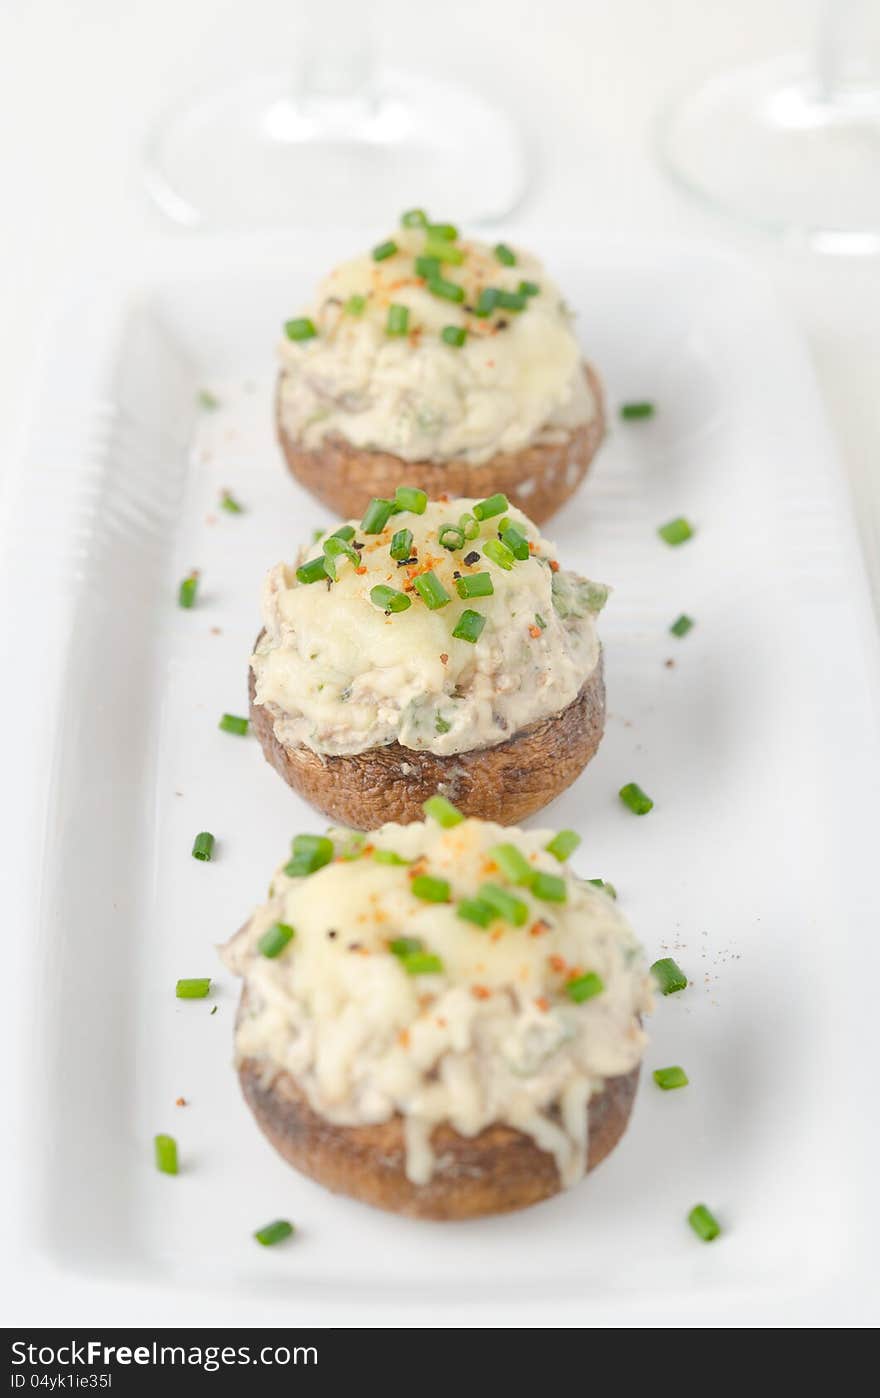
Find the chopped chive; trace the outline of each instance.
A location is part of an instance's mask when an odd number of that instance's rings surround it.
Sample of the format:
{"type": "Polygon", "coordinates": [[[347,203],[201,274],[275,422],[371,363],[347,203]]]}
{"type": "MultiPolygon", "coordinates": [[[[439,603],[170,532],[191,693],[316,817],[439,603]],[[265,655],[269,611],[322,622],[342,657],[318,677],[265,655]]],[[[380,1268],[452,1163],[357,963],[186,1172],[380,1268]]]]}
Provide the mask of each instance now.
{"type": "Polygon", "coordinates": [[[458,525],[446,523],[440,526],[438,533],[438,543],[443,547],[451,551],[463,548],[465,541],[464,530],[458,525]]]}
{"type": "Polygon", "coordinates": [[[178,595],[178,606],[184,609],[192,609],[195,603],[198,587],[198,573],[192,572],[180,583],[178,595]]]}
{"type": "Polygon", "coordinates": [[[464,512],[459,519],[459,526],[463,529],[466,540],[472,540],[476,538],[480,531],[480,525],[474,515],[468,512],[464,512]]]}
{"type": "Polygon", "coordinates": [[[670,633],[680,638],[685,636],[695,624],[694,620],[685,614],[681,614],[673,624],[669,627],[670,633]]]}
{"type": "Polygon", "coordinates": [[[502,533],[502,541],[511,551],[516,559],[521,561],[528,560],[530,556],[529,544],[524,534],[514,525],[509,525],[502,533]]]}
{"type": "Polygon", "coordinates": [[[461,614],[458,621],[451,634],[453,638],[460,639],[472,644],[476,643],[485,627],[487,619],[480,613],[471,609],[464,609],[461,614]]]}
{"type": "Polygon", "coordinates": [[[487,927],[499,915],[491,904],[480,898],[462,899],[456,907],[456,915],[461,919],[483,928],[487,927]]]}
{"type": "Polygon", "coordinates": [[[160,1172],[171,1175],[178,1175],[178,1152],[176,1140],[171,1135],[159,1134],[154,1137],[154,1150],[156,1167],[160,1172]]]}
{"type": "Polygon", "coordinates": [[[467,330],[463,327],[454,326],[450,325],[443,328],[441,332],[441,339],[447,344],[453,347],[460,348],[465,344],[467,337],[467,330]]]}
{"type": "Polygon", "coordinates": [[[427,505],[427,493],[420,489],[403,486],[398,486],[395,492],[395,502],[401,511],[423,514],[427,505]]]}
{"type": "Polygon", "coordinates": [[[720,1235],[721,1231],[720,1225],[708,1208],[702,1204],[697,1204],[688,1215],[688,1222],[693,1230],[700,1239],[707,1242],[712,1241],[720,1235]]]}
{"type": "Polygon", "coordinates": [[[288,924],[276,922],[262,935],[257,944],[257,949],[263,956],[269,959],[274,959],[283,951],[294,937],[295,933],[294,928],[288,924]]]}
{"type": "Polygon", "coordinates": [[[461,265],[464,261],[464,252],[451,241],[429,236],[425,243],[423,255],[428,258],[435,259],[439,262],[454,265],[461,265]]]}
{"type": "Polygon", "coordinates": [[[423,228],[427,226],[428,221],[427,216],[424,210],[418,208],[414,208],[406,211],[402,214],[400,222],[403,227],[412,228],[423,228]]]}
{"type": "Polygon", "coordinates": [[[475,518],[481,522],[488,519],[502,514],[510,508],[507,497],[501,493],[497,493],[476,503],[473,507],[472,512],[475,518]]]}
{"type": "Polygon", "coordinates": [[[521,295],[527,297],[537,296],[540,292],[540,284],[529,280],[524,280],[519,283],[518,291],[521,295]]]}
{"type": "Polygon", "coordinates": [[[659,959],[653,963],[650,969],[661,994],[666,995],[684,990],[688,983],[686,975],[672,958],[667,957],[659,959]]]}
{"type": "Polygon", "coordinates": [[[320,836],[308,834],[299,834],[292,840],[292,858],[285,866],[284,872],[292,877],[302,877],[313,873],[331,862],[334,856],[334,845],[329,836],[320,836]]]}
{"type": "Polygon", "coordinates": [[[478,899],[489,904],[500,917],[515,926],[523,926],[527,919],[529,914],[528,905],[505,889],[493,883],[484,883],[478,890],[478,899]]]}
{"type": "Polygon", "coordinates": [[[399,613],[408,609],[412,606],[411,598],[404,593],[389,586],[383,584],[374,586],[370,593],[370,599],[374,606],[386,612],[399,613]]]}
{"type": "Polygon", "coordinates": [[[311,541],[314,543],[323,538],[325,531],[324,529],[320,527],[313,528],[311,541]]]}
{"type": "Polygon", "coordinates": [[[415,267],[417,275],[427,280],[441,276],[441,261],[439,257],[418,256],[415,260],[415,267]]]}
{"type": "Polygon", "coordinates": [[[198,999],[207,997],[211,984],[211,977],[199,978],[177,979],[175,992],[176,998],[187,999],[198,999]]]}
{"type": "MultiPolygon", "coordinates": [[[[337,538],[347,542],[352,540],[356,532],[353,526],[349,524],[344,524],[334,531],[330,537],[337,538]]],[[[319,533],[318,537],[321,537],[319,533]]]]}
{"type": "Polygon", "coordinates": [[[244,508],[240,502],[227,490],[222,490],[220,498],[220,507],[231,514],[240,514],[244,512],[244,508]]]}
{"type": "Polygon", "coordinates": [[[394,866],[403,866],[407,865],[411,862],[394,851],[385,849],[373,849],[372,856],[374,861],[380,864],[394,866]]]}
{"type": "Polygon", "coordinates": [[[428,291],[439,298],[455,303],[462,303],[465,298],[464,287],[441,277],[433,277],[428,279],[427,286],[428,291]]]}
{"type": "Polygon", "coordinates": [[[365,310],[367,303],[367,299],[365,295],[359,294],[352,294],[345,303],[343,308],[345,313],[357,316],[361,315],[365,310]]]}
{"type": "Polygon", "coordinates": [[[654,403],[648,401],[634,401],[622,404],[619,411],[621,419],[628,421],[651,418],[656,411],[654,403]]]}
{"type": "Polygon", "coordinates": [[[337,834],[337,841],[341,846],[338,852],[342,860],[351,861],[360,857],[366,840],[366,835],[360,832],[340,830],[337,834]]]}
{"type": "Polygon", "coordinates": [[[451,597],[433,571],[428,571],[416,577],[412,583],[422,599],[431,610],[439,609],[451,601],[451,597]]]}
{"type": "Polygon", "coordinates": [[[577,849],[581,842],[581,837],[571,829],[562,829],[545,845],[545,850],[550,853],[560,862],[564,862],[577,849]]]}
{"type": "Polygon", "coordinates": [[[544,619],[541,614],[535,612],[535,622],[540,629],[543,630],[547,628],[547,623],[544,619]]]}
{"type": "Polygon", "coordinates": [[[191,852],[194,858],[200,861],[206,862],[211,861],[215,840],[213,834],[209,832],[202,832],[196,835],[191,852]]]}
{"type": "Polygon", "coordinates": [[[678,1065],[654,1070],[652,1077],[656,1083],[662,1090],[672,1090],[686,1086],[689,1082],[687,1074],[683,1068],[678,1065]]]}
{"type": "Polygon", "coordinates": [[[515,555],[504,542],[496,538],[490,538],[482,545],[483,555],[507,571],[511,570],[515,561],[515,555]]]}
{"type": "Polygon", "coordinates": [[[405,561],[410,558],[413,541],[413,535],[411,530],[406,528],[396,531],[393,536],[390,547],[390,557],[397,561],[405,561]]]}
{"type": "Polygon", "coordinates": [[[628,809],[637,815],[644,815],[653,809],[654,802],[641,788],[637,783],[631,782],[622,787],[619,792],[619,798],[628,809]]]}
{"type": "Polygon", "coordinates": [[[536,872],[519,848],[511,843],[503,843],[491,848],[488,853],[508,879],[516,885],[529,885],[533,880],[536,872]]]}
{"type": "Polygon", "coordinates": [[[383,261],[394,255],[398,250],[397,244],[392,240],[388,240],[372,248],[372,259],[377,262],[383,261]]]}
{"type": "Polygon", "coordinates": [[[419,938],[409,937],[400,937],[391,941],[388,945],[389,951],[394,955],[401,958],[409,956],[419,952],[423,950],[423,943],[419,938]]]}
{"type": "Polygon", "coordinates": [[[688,520],[682,517],[677,518],[658,528],[657,532],[664,541],[671,546],[678,546],[690,539],[694,535],[694,530],[688,520]]]}
{"type": "Polygon", "coordinates": [[[303,584],[310,584],[327,579],[328,575],[325,566],[325,558],[323,554],[297,567],[296,572],[296,579],[303,584]]]}
{"type": "Polygon", "coordinates": [[[474,308],[474,314],[484,318],[490,315],[496,309],[498,298],[498,291],[493,288],[484,288],[480,293],[476,304],[474,308]]]}
{"type": "Polygon", "coordinates": [[[340,558],[347,558],[355,568],[361,565],[359,555],[349,542],[336,536],[331,536],[324,543],[324,569],[327,576],[336,581],[338,576],[337,571],[337,563],[340,558]]]}
{"type": "Polygon", "coordinates": [[[456,241],[459,235],[459,231],[457,227],[449,223],[427,223],[427,233],[429,237],[452,242],[456,241]]]}
{"type": "Polygon", "coordinates": [[[247,734],[249,726],[249,720],[246,718],[229,714],[223,714],[218,726],[222,731],[242,736],[247,734]]]}
{"type": "Polygon", "coordinates": [[[425,901],[435,903],[446,903],[450,901],[451,893],[448,881],[429,875],[419,875],[411,881],[411,890],[416,897],[425,901]]]}
{"type": "Polygon", "coordinates": [[[490,574],[486,572],[464,575],[456,580],[456,588],[460,598],[465,599],[494,595],[494,588],[490,574]]]}
{"type": "Polygon", "coordinates": [[[286,322],[284,327],[287,338],[292,341],[304,341],[316,337],[318,332],[312,320],[306,317],[292,319],[286,322]]]}
{"type": "Polygon", "coordinates": [[[453,828],[465,820],[464,814],[445,797],[438,794],[427,799],[423,804],[423,810],[425,815],[433,819],[443,828],[453,828]]]}
{"type": "Polygon", "coordinates": [[[288,1220],[277,1220],[256,1231],[253,1236],[262,1246],[272,1246],[291,1236],[295,1232],[294,1227],[288,1220]]]}
{"type": "Polygon", "coordinates": [[[499,263],[506,266],[512,266],[516,265],[517,259],[515,254],[511,248],[503,243],[498,243],[494,249],[495,256],[499,263]]]}
{"type": "Polygon", "coordinates": [[[399,337],[406,335],[409,327],[409,308],[404,305],[393,303],[388,308],[386,324],[386,335],[399,337]]]}
{"type": "Polygon", "coordinates": [[[435,717],[435,731],[439,736],[449,732],[452,725],[441,716],[438,713],[435,717]]]}
{"type": "Polygon", "coordinates": [[[382,498],[373,498],[368,505],[361,522],[361,529],[368,534],[378,534],[382,532],[394,510],[392,501],[382,498]]]}
{"type": "Polygon", "coordinates": [[[405,971],[411,975],[436,974],[443,972],[443,963],[440,957],[434,954],[418,951],[401,958],[401,962],[405,971]]]}
{"type": "Polygon", "coordinates": [[[197,401],[200,407],[207,411],[214,411],[220,407],[220,402],[218,398],[208,390],[203,389],[198,392],[197,401]]]}
{"type": "Polygon", "coordinates": [[[498,290],[496,294],[496,306],[501,309],[505,309],[513,311],[522,311],[527,306],[527,297],[519,292],[512,292],[504,290],[498,290]]]}
{"type": "Polygon", "coordinates": [[[567,887],[564,879],[559,876],[540,871],[535,874],[531,887],[533,896],[543,901],[562,903],[567,902],[567,887]]]}
{"type": "Polygon", "coordinates": [[[602,890],[608,896],[614,900],[617,900],[617,891],[614,885],[600,878],[595,878],[586,880],[587,883],[602,890]]]}
{"type": "Polygon", "coordinates": [[[579,1004],[600,994],[604,989],[604,984],[599,975],[593,972],[589,972],[567,982],[565,987],[567,995],[575,1003],[579,1004]]]}

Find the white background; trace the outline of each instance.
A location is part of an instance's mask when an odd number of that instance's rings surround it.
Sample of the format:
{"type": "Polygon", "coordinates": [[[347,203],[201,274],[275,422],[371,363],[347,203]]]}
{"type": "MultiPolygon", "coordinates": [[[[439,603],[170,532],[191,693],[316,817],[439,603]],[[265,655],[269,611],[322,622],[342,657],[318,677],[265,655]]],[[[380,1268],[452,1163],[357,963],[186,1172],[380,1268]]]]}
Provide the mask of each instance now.
{"type": "MultiPolygon", "coordinates": [[[[880,596],[880,263],[873,259],[833,260],[787,250],[729,227],[680,200],[656,167],[651,149],[656,111],[669,92],[712,69],[808,44],[817,8],[810,0],[554,0],[445,0],[441,6],[384,0],[371,6],[383,54],[392,64],[460,76],[495,93],[519,114],[537,148],[539,177],[519,217],[522,228],[566,224],[600,236],[628,230],[651,236],[717,239],[744,252],[765,270],[807,338],[847,468],[876,599],[880,596]]],[[[142,194],[136,157],[144,132],[169,100],[245,66],[276,68],[286,41],[294,50],[302,4],[271,0],[0,0],[0,311],[0,477],[21,446],[31,399],[52,342],[56,310],[83,260],[135,261],[143,239],[190,237],[165,227],[142,194]]],[[[211,1318],[196,1302],[187,1317],[158,1298],[137,1310],[116,1290],[61,1277],[38,1293],[23,1279],[5,1278],[5,1321],[74,1324],[106,1319],[170,1323],[211,1318]]]]}

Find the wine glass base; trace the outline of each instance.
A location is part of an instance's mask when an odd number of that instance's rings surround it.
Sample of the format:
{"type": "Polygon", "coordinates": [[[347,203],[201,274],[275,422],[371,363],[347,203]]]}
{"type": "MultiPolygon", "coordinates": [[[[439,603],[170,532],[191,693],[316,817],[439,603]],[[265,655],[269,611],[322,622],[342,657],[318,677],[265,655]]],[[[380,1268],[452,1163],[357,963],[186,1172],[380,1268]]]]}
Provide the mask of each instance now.
{"type": "Polygon", "coordinates": [[[295,96],[289,75],[255,77],[202,97],[167,115],[150,138],[145,154],[144,176],[151,196],[168,218],[191,228],[229,228],[368,223],[381,229],[403,204],[425,206],[437,217],[468,223],[492,221],[509,214],[523,196],[528,179],[521,137],[505,114],[481,96],[432,79],[390,73],[350,96],[295,96]]]}
{"type": "Polygon", "coordinates": [[[679,186],[708,206],[735,219],[827,253],[850,254],[880,253],[880,90],[845,86],[825,93],[807,59],[792,57],[739,68],[713,78],[673,105],[662,115],[658,135],[661,161],[679,186]]]}

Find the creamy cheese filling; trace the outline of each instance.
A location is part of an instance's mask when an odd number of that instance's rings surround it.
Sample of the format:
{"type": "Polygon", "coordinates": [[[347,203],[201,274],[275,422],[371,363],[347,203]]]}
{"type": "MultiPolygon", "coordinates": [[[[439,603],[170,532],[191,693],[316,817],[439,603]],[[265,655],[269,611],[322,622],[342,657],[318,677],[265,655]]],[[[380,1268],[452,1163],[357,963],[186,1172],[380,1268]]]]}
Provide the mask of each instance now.
{"type": "MultiPolygon", "coordinates": [[[[608,591],[558,567],[552,547],[518,509],[505,512],[530,544],[530,555],[506,568],[485,554],[486,543],[498,539],[498,517],[484,521],[477,536],[452,552],[438,543],[442,526],[473,510],[472,499],[429,503],[423,514],[393,514],[383,532],[369,536],[358,528],[352,541],[361,563],[339,559],[336,582],[299,583],[295,566],[280,564],[271,570],[264,586],[262,609],[264,632],[251,659],[258,702],[269,709],[279,741],[288,746],[305,745],[324,755],[355,753],[396,741],[408,748],[447,755],[503,742],[531,723],[559,712],[572,702],[597,665],[600,651],[594,618],[608,591]],[[414,582],[428,571],[433,572],[451,600],[434,611],[421,599],[414,582]],[[412,603],[406,611],[388,613],[370,599],[377,584],[401,591],[412,603]],[[476,611],[486,622],[475,644],[452,635],[465,610],[476,611]],[[490,596],[459,597],[457,581],[488,573],[493,591],[490,596]],[[413,536],[410,560],[400,565],[389,553],[395,531],[408,528],[413,536]]],[[[302,560],[321,553],[323,538],[302,554],[302,560]]]]}
{"type": "Polygon", "coordinates": [[[276,873],[268,900],[224,950],[225,963],[243,979],[248,1001],[236,1029],[236,1057],[259,1060],[270,1075],[289,1071],[315,1111],[338,1125],[380,1123],[399,1113],[404,1119],[407,1175],[416,1184],[428,1182],[437,1167],[430,1135],[443,1121],[468,1138],[497,1121],[523,1131],[554,1158],[565,1186],[581,1177],[587,1160],[587,1103],[606,1080],[630,1072],[640,1061],[646,1041],[639,1018],[651,1008],[651,985],[641,951],[626,921],[606,893],[578,879],[545,850],[551,831],[523,831],[469,819],[448,830],[435,822],[386,826],[364,837],[337,833],[336,855],[357,850],[357,858],[338,858],[304,879],[276,873]],[[491,851],[501,843],[515,845],[532,867],[564,879],[565,902],[545,901],[507,879],[491,851]],[[458,901],[474,898],[487,881],[502,887],[528,909],[522,926],[499,917],[483,929],[457,915],[458,901]],[[271,959],[259,953],[260,938],[278,921],[295,930],[283,953],[271,959]],[[418,873],[448,882],[450,902],[429,902],[413,893],[418,873]],[[601,990],[579,1003],[568,988],[589,973],[599,978],[601,990]],[[407,953],[431,956],[426,973],[407,969],[407,953]],[[405,863],[379,863],[375,851],[390,851],[405,863]]]}
{"type": "Polygon", "coordinates": [[[596,405],[585,376],[569,310],[538,260],[517,249],[515,266],[502,266],[491,247],[473,240],[455,244],[464,255],[461,265],[441,266],[443,282],[463,288],[464,300],[457,304],[431,292],[414,264],[425,245],[424,231],[402,229],[393,237],[399,251],[378,263],[368,254],[338,265],[321,284],[308,314],[318,332],[312,339],[281,341],[280,419],[287,434],[308,448],[316,448],[328,437],[340,437],[357,448],[388,451],[407,460],[443,461],[458,458],[475,464],[571,430],[596,416],[596,405]],[[523,281],[539,288],[519,311],[500,308],[486,317],[473,314],[486,287],[516,294],[523,281]],[[389,306],[403,306],[408,312],[408,332],[400,337],[387,334],[389,306]],[[443,342],[442,331],[450,326],[467,330],[467,340],[459,348],[443,342]],[[350,309],[353,296],[365,302],[356,314],[350,309]]]}

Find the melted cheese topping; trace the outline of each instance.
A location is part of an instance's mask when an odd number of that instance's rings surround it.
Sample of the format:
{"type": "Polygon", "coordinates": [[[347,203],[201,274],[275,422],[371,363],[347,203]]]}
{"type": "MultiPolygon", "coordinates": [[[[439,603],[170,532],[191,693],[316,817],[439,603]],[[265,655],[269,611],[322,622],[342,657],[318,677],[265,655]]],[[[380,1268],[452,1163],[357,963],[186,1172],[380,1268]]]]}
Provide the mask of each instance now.
{"type": "Polygon", "coordinates": [[[317,448],[326,437],[340,437],[358,448],[389,451],[407,460],[445,461],[456,457],[474,463],[545,440],[555,440],[596,415],[596,405],[582,370],[581,355],[564,301],[536,259],[518,250],[516,266],[503,266],[488,245],[462,240],[463,264],[442,266],[443,279],[464,288],[465,300],[458,305],[429,292],[413,261],[424,250],[425,233],[401,228],[394,236],[399,252],[378,263],[368,254],[339,265],[321,284],[308,314],[320,333],[312,340],[281,342],[280,416],[287,434],[309,448],[317,448]],[[472,312],[484,287],[516,292],[524,279],[540,286],[523,309],[478,317],[472,312]],[[409,334],[395,338],[387,333],[388,307],[393,304],[408,308],[409,334]],[[449,325],[466,328],[468,339],[460,349],[443,343],[440,332],[449,325]],[[366,298],[360,315],[345,309],[352,294],[366,298]]]}
{"type": "MultiPolygon", "coordinates": [[[[572,702],[597,665],[600,652],[594,617],[608,590],[555,568],[554,549],[520,511],[511,508],[507,514],[531,543],[531,556],[506,569],[482,554],[487,539],[497,539],[498,518],[483,522],[479,536],[452,553],[437,542],[440,528],[473,508],[473,500],[429,503],[424,514],[396,513],[381,534],[367,535],[358,530],[352,543],[362,544],[359,565],[340,559],[337,582],[299,583],[295,568],[281,563],[270,571],[264,587],[262,611],[265,631],[252,658],[257,700],[271,711],[277,739],[288,747],[303,744],[322,754],[357,753],[392,742],[445,755],[501,743],[532,722],[559,712],[572,702]],[[450,595],[451,602],[432,612],[414,589],[414,579],[430,568],[450,595]],[[454,574],[489,573],[494,590],[492,596],[460,599],[454,574]],[[389,585],[413,600],[407,611],[388,614],[370,600],[375,585],[389,585]],[[388,551],[394,531],[404,527],[413,531],[412,562],[400,568],[388,551]],[[485,627],[475,644],[451,635],[466,608],[485,617],[485,627]]],[[[301,556],[321,555],[320,540],[301,556]]]]}
{"type": "Polygon", "coordinates": [[[407,1174],[416,1184],[428,1181],[436,1167],[430,1135],[441,1121],[470,1138],[495,1121],[521,1130],[553,1156],[565,1186],[581,1177],[587,1160],[587,1102],[606,1080],[630,1072],[641,1059],[645,1042],[639,1018],[652,1007],[650,979],[629,926],[607,894],[575,878],[545,850],[550,831],[523,831],[469,819],[449,830],[436,824],[388,825],[363,838],[358,858],[338,859],[305,879],[276,874],[268,900],[225,949],[224,960],[244,980],[248,1004],[236,1027],[236,1055],[291,1074],[316,1112],[337,1125],[382,1123],[398,1112],[404,1117],[407,1174]],[[499,919],[484,930],[456,915],[456,901],[474,897],[486,880],[504,886],[529,907],[525,925],[516,927],[499,919]],[[534,867],[565,879],[566,902],[539,901],[527,888],[510,886],[490,853],[501,842],[514,844],[534,867]],[[405,936],[439,959],[440,970],[412,975],[389,944],[405,936]],[[451,903],[426,902],[412,893],[412,877],[420,872],[449,881],[451,903]],[[259,954],[258,940],[278,920],[295,928],[294,938],[274,960],[259,954]],[[571,980],[592,971],[601,978],[602,991],[576,1004],[565,990],[571,980]],[[378,863],[374,850],[392,851],[408,865],[378,863]]]}

